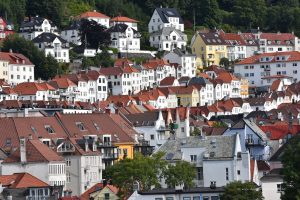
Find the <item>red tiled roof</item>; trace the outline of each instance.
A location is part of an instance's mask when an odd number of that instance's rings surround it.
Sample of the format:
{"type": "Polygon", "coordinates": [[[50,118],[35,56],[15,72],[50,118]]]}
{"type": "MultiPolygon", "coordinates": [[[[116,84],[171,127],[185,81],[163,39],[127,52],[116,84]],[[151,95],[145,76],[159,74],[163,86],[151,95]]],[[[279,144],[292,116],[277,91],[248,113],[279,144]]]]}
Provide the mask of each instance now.
{"type": "MultiPolygon", "coordinates": [[[[39,140],[27,140],[26,143],[26,156],[27,162],[44,162],[59,161],[63,161],[64,159],[46,145],[39,140]]],[[[3,162],[4,163],[13,163],[20,162],[20,151],[18,148],[17,150],[7,157],[3,162]]]]}
{"type": "MultiPolygon", "coordinates": [[[[45,85],[41,85],[37,83],[31,82],[24,82],[19,84],[13,89],[20,95],[37,95],[35,94],[39,91],[46,91],[47,89],[45,85]]],[[[47,84],[51,89],[51,90],[55,90],[54,88],[47,84]]]]}
{"type": "Polygon", "coordinates": [[[166,60],[162,59],[153,59],[149,60],[145,63],[141,64],[143,65],[143,67],[150,69],[156,69],[161,66],[170,65],[166,60]]]}
{"type": "Polygon", "coordinates": [[[219,73],[217,77],[217,79],[219,79],[223,81],[225,83],[231,83],[231,81],[236,80],[238,80],[234,75],[228,72],[221,72],[223,73],[219,73]]]}
{"type": "Polygon", "coordinates": [[[124,16],[117,16],[119,17],[115,17],[111,19],[111,21],[116,22],[126,22],[137,23],[138,21],[134,19],[129,18],[124,16]]]}
{"type": "Polygon", "coordinates": [[[106,18],[110,19],[108,18],[111,18],[99,12],[95,11],[90,11],[83,13],[79,15],[79,18],[106,18]]]}
{"type": "Polygon", "coordinates": [[[102,68],[100,69],[100,73],[101,73],[107,76],[110,75],[119,75],[123,74],[123,70],[119,67],[109,67],[107,68],[102,68]]]}
{"type": "Polygon", "coordinates": [[[18,53],[2,52],[0,52],[0,60],[4,60],[9,61],[9,64],[28,65],[33,65],[29,59],[23,55],[18,53]]]}
{"type": "Polygon", "coordinates": [[[170,77],[165,77],[164,79],[160,81],[160,86],[171,86],[175,83],[173,82],[177,79],[175,77],[169,76],[170,77]]]}
{"type": "Polygon", "coordinates": [[[243,60],[235,64],[237,65],[252,64],[256,64],[261,63],[260,60],[260,58],[265,57],[271,57],[273,58],[269,60],[271,61],[265,62],[262,63],[271,63],[276,62],[276,56],[288,56],[288,59],[286,60],[280,60],[280,62],[287,62],[300,61],[300,52],[296,51],[292,51],[288,52],[283,52],[265,53],[258,55],[256,55],[246,58],[243,60]]]}
{"type": "Polygon", "coordinates": [[[98,114],[94,113],[96,114],[63,114],[58,116],[60,120],[67,130],[69,134],[71,134],[72,137],[88,135],[98,135],[100,136],[104,134],[111,134],[112,141],[116,143],[128,142],[131,143],[135,141],[129,136],[128,136],[126,132],[119,127],[116,122],[109,117],[108,114],[98,114]],[[84,130],[80,130],[76,124],[78,122],[82,123],[85,129],[84,130]],[[95,124],[97,124],[98,128],[95,127],[95,124]]]}
{"type": "Polygon", "coordinates": [[[11,94],[17,94],[16,91],[13,91],[15,90],[9,87],[3,87],[2,89],[4,94],[10,95],[11,94]]]}
{"type": "Polygon", "coordinates": [[[268,163],[266,161],[260,160],[255,161],[257,162],[258,171],[270,171],[270,167],[268,163]]]}
{"type": "Polygon", "coordinates": [[[241,46],[246,45],[246,44],[242,37],[241,36],[241,35],[234,33],[225,33],[220,35],[222,36],[220,37],[224,37],[223,38],[228,45],[239,45],[241,46]]]}
{"type": "Polygon", "coordinates": [[[116,104],[120,103],[124,105],[125,106],[129,104],[131,102],[135,102],[135,99],[132,97],[128,95],[112,95],[108,97],[106,101],[112,103],[116,104]]]}
{"type": "Polygon", "coordinates": [[[49,187],[49,185],[32,175],[28,173],[15,173],[12,175],[1,175],[0,178],[0,183],[5,187],[12,189],[29,188],[29,187],[32,188],[49,187]]]}
{"type": "Polygon", "coordinates": [[[270,134],[269,137],[271,140],[275,140],[284,139],[289,133],[293,135],[295,135],[299,133],[300,131],[300,125],[292,125],[292,126],[290,129],[288,124],[284,125],[284,124],[279,125],[276,124],[272,125],[266,125],[260,126],[258,127],[268,135],[269,134],[270,134]]]}
{"type": "Polygon", "coordinates": [[[293,45],[293,42],[295,38],[295,35],[291,33],[261,33],[260,38],[262,39],[266,39],[268,45],[293,45]]]}
{"type": "Polygon", "coordinates": [[[56,79],[52,79],[49,83],[51,85],[55,88],[60,89],[65,89],[71,86],[76,86],[76,84],[69,79],[67,78],[54,78],[56,79]]]}
{"type": "Polygon", "coordinates": [[[120,59],[116,59],[114,65],[116,67],[122,67],[130,65],[133,65],[133,62],[126,58],[118,58],[120,59]]]}
{"type": "Polygon", "coordinates": [[[103,188],[103,184],[101,183],[97,183],[83,193],[80,197],[81,200],[89,200],[90,198],[90,194],[98,190],[102,190],[103,188]]]}
{"type": "Polygon", "coordinates": [[[271,86],[270,89],[272,91],[277,91],[280,85],[281,81],[280,79],[273,81],[271,86]]]}

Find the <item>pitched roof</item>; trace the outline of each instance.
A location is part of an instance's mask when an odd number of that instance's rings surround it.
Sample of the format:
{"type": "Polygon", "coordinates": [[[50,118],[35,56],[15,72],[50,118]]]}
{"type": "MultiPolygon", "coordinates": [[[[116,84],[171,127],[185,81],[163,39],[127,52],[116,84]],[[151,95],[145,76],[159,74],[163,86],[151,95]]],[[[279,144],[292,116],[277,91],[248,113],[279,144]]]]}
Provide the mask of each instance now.
{"type": "MultiPolygon", "coordinates": [[[[60,156],[54,151],[46,145],[39,140],[27,140],[26,143],[26,156],[27,162],[31,163],[32,162],[39,162],[37,163],[43,162],[60,161],[64,161],[63,157],[60,156]]],[[[20,161],[20,150],[18,149],[15,151],[4,160],[3,163],[19,163],[20,161]]]]}
{"type": "Polygon", "coordinates": [[[92,11],[88,11],[83,13],[78,16],[78,18],[105,18],[109,19],[111,17],[106,16],[106,15],[96,11],[96,10],[92,11]]]}
{"type": "Polygon", "coordinates": [[[76,86],[76,84],[69,79],[67,78],[63,78],[63,77],[61,78],[55,78],[50,81],[49,84],[55,88],[60,89],[65,89],[71,86],[76,86]]]}
{"type": "Polygon", "coordinates": [[[157,150],[165,153],[164,159],[169,160],[181,160],[183,155],[182,156],[181,148],[205,148],[205,152],[203,153],[209,153],[214,152],[214,156],[207,158],[212,160],[217,159],[233,159],[234,155],[234,151],[236,138],[237,136],[236,135],[232,136],[208,136],[204,138],[202,138],[198,136],[192,136],[187,138],[181,139],[177,138],[174,140],[168,140],[157,150]]]}
{"type": "Polygon", "coordinates": [[[162,27],[164,28],[157,30],[159,31],[152,32],[150,35],[150,37],[157,36],[171,36],[169,35],[173,32],[177,33],[180,37],[176,40],[185,41],[187,40],[187,35],[183,32],[179,30],[174,27],[162,27]]]}
{"type": "Polygon", "coordinates": [[[238,46],[242,46],[246,45],[246,43],[242,37],[241,36],[241,35],[234,33],[223,33],[225,34],[221,34],[221,35],[227,44],[228,45],[238,46]]]}
{"type": "Polygon", "coordinates": [[[223,83],[231,83],[233,81],[238,81],[238,78],[237,78],[232,74],[228,72],[222,72],[218,74],[217,79],[219,79],[223,81],[223,83]]]}
{"type": "Polygon", "coordinates": [[[119,67],[109,67],[107,68],[102,68],[100,69],[100,73],[101,73],[107,76],[110,75],[119,75],[123,74],[123,70],[119,67]]]}
{"type": "Polygon", "coordinates": [[[202,39],[206,45],[226,45],[226,42],[225,41],[218,32],[214,31],[211,31],[207,32],[199,32],[197,33],[202,39]]]}
{"type": "Polygon", "coordinates": [[[271,140],[275,140],[284,139],[288,134],[295,135],[300,133],[300,125],[292,125],[291,128],[288,124],[284,124],[278,125],[279,124],[276,124],[272,125],[267,125],[259,126],[259,128],[267,134],[271,140]]]}
{"type": "Polygon", "coordinates": [[[47,19],[37,16],[38,17],[30,17],[25,19],[27,20],[24,20],[21,24],[20,28],[28,27],[41,26],[44,21],[44,20],[48,20],[51,26],[55,26],[51,20],[47,19]]]}
{"type": "Polygon", "coordinates": [[[29,59],[22,54],[16,53],[4,52],[0,52],[0,60],[4,60],[9,62],[9,64],[28,65],[33,65],[29,59]]]}
{"type": "Polygon", "coordinates": [[[137,33],[139,32],[134,29],[130,27],[126,24],[114,24],[116,25],[112,26],[108,29],[106,30],[110,33],[125,33],[127,29],[131,29],[135,35],[137,33]]]}
{"type": "Polygon", "coordinates": [[[296,36],[294,34],[290,33],[261,33],[260,35],[260,39],[266,39],[267,41],[267,45],[292,45],[294,44],[294,40],[296,36]]]}
{"type": "Polygon", "coordinates": [[[138,21],[134,19],[129,18],[124,16],[117,16],[119,17],[115,17],[110,20],[113,22],[126,22],[137,23],[138,21]]]}
{"type": "Polygon", "coordinates": [[[34,188],[49,187],[49,185],[36,177],[28,173],[15,173],[11,175],[1,175],[0,178],[0,183],[6,188],[13,189],[30,188],[34,188]]]}
{"type": "Polygon", "coordinates": [[[116,143],[123,142],[127,142],[131,143],[135,141],[123,130],[117,124],[117,122],[111,119],[108,114],[98,114],[94,113],[96,114],[63,114],[59,115],[59,119],[62,123],[68,132],[72,137],[88,135],[96,135],[100,136],[104,134],[110,134],[111,136],[112,141],[116,143]],[[78,124],[80,124],[83,126],[83,130],[78,127],[78,124]]]}
{"type": "Polygon", "coordinates": [[[173,82],[177,79],[175,77],[169,76],[170,77],[166,77],[160,81],[160,86],[171,86],[175,83],[173,82]]]}
{"type": "Polygon", "coordinates": [[[176,9],[174,8],[156,8],[156,10],[161,19],[163,23],[169,23],[168,17],[178,17],[179,19],[179,24],[183,24],[184,23],[180,15],[176,9]]]}
{"type": "Polygon", "coordinates": [[[274,81],[273,80],[271,87],[270,85],[270,90],[273,91],[277,91],[279,88],[281,81],[282,80],[278,79],[274,81]]]}
{"type": "Polygon", "coordinates": [[[41,34],[36,37],[31,41],[34,43],[52,43],[56,38],[62,43],[66,43],[68,42],[59,36],[53,33],[52,33],[45,32],[41,34]]]}
{"type": "Polygon", "coordinates": [[[36,95],[37,92],[40,91],[55,90],[55,88],[45,83],[41,84],[33,82],[25,82],[18,84],[14,89],[14,91],[20,95],[36,95]]]}
{"type": "Polygon", "coordinates": [[[281,52],[265,53],[257,55],[256,55],[246,58],[243,60],[235,64],[238,65],[251,64],[266,63],[283,62],[288,62],[299,61],[300,59],[300,52],[296,51],[291,51],[287,52],[281,52]],[[285,60],[276,61],[276,57],[278,57],[279,56],[287,56],[287,59],[285,60]],[[260,62],[260,59],[265,57],[270,57],[269,61],[267,62],[260,62]]]}

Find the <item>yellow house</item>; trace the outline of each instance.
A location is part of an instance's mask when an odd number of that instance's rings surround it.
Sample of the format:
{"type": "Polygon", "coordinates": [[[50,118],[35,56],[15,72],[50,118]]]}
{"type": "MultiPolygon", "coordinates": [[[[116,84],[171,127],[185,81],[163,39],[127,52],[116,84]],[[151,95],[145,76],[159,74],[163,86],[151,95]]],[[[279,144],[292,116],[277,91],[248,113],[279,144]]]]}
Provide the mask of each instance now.
{"type": "Polygon", "coordinates": [[[249,96],[249,83],[248,79],[242,78],[240,78],[240,86],[241,88],[240,93],[242,98],[248,98],[249,96]]]}
{"type": "Polygon", "coordinates": [[[108,185],[106,186],[101,190],[96,191],[92,193],[89,195],[90,199],[99,200],[117,200],[121,199],[117,196],[117,190],[114,186],[108,185]]]}
{"type": "Polygon", "coordinates": [[[197,58],[201,58],[202,67],[207,67],[211,65],[219,65],[220,61],[223,57],[227,58],[227,48],[225,40],[222,38],[218,31],[212,30],[208,31],[204,31],[198,32],[193,36],[191,43],[192,53],[196,54],[197,58]]]}
{"type": "Polygon", "coordinates": [[[128,158],[133,159],[134,155],[134,142],[118,142],[113,144],[118,147],[118,160],[125,159],[123,158],[128,158]]]}
{"type": "Polygon", "coordinates": [[[175,93],[177,98],[178,106],[184,106],[184,107],[188,106],[195,107],[199,102],[199,93],[197,89],[193,86],[180,86],[176,87],[171,87],[171,88],[175,93]]]}

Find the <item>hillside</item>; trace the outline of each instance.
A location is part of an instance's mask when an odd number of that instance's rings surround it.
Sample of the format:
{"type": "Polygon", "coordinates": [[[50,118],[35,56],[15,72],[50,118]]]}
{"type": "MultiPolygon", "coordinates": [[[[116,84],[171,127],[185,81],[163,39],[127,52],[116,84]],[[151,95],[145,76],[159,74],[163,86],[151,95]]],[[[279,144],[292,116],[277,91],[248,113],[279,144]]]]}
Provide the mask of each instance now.
{"type": "Polygon", "coordinates": [[[146,32],[148,21],[155,7],[163,6],[164,7],[174,7],[178,9],[185,21],[187,28],[193,28],[194,21],[196,26],[203,26],[213,28],[221,28],[229,32],[250,30],[248,29],[260,27],[261,30],[275,32],[279,31],[284,32],[289,32],[294,31],[298,36],[300,33],[300,13],[299,0],[67,0],[63,1],[59,0],[2,0],[0,3],[0,15],[12,21],[17,27],[24,17],[38,15],[49,18],[62,28],[68,25],[70,20],[75,16],[84,11],[96,9],[110,16],[125,15],[140,21],[140,30],[146,32]]]}

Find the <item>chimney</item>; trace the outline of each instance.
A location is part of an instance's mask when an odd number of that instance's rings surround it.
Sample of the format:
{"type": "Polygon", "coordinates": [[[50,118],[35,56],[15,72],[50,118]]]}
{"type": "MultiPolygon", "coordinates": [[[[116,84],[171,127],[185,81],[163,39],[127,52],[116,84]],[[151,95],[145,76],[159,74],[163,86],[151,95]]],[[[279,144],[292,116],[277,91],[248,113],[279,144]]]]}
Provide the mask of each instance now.
{"type": "Polygon", "coordinates": [[[28,117],[28,110],[29,112],[28,108],[25,108],[24,111],[24,117],[28,117]]]}
{"type": "Polygon", "coordinates": [[[85,141],[85,152],[88,152],[89,150],[88,144],[88,140],[86,138],[85,141]]]}
{"type": "Polygon", "coordinates": [[[21,139],[20,137],[20,159],[21,163],[26,163],[27,159],[26,158],[26,140],[23,136],[21,139]]]}

